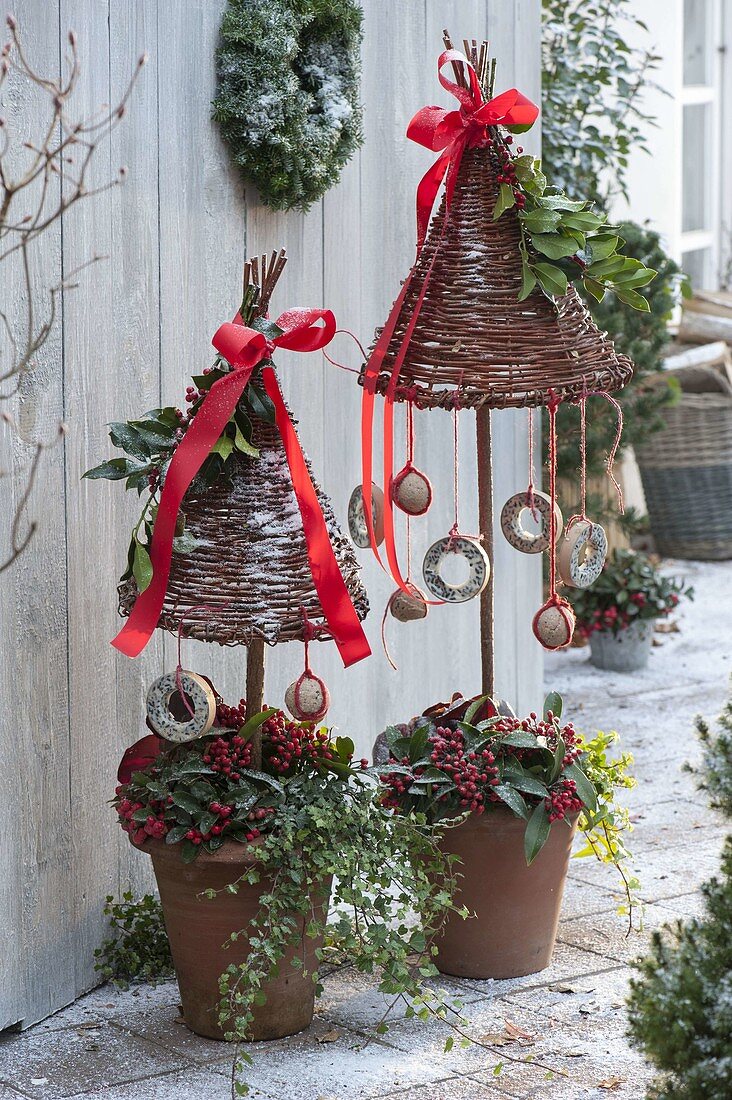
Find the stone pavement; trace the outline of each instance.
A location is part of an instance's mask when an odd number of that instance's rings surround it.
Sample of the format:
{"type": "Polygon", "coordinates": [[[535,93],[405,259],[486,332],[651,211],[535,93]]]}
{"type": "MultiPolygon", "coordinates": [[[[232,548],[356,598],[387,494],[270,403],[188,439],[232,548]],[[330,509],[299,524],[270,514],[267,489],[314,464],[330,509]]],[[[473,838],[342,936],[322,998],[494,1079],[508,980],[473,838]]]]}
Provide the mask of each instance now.
{"type": "MultiPolygon", "coordinates": [[[[263,1100],[471,1100],[532,1097],[571,1100],[611,1097],[642,1099],[651,1074],[627,1040],[624,1001],[631,959],[642,951],[650,928],[699,911],[699,885],[715,871],[725,828],[708,809],[682,764],[698,759],[692,720],[698,711],[714,719],[724,701],[732,658],[732,635],[727,620],[732,601],[732,564],[684,564],[678,567],[696,587],[697,599],[680,613],[681,633],[660,635],[648,669],[636,674],[603,673],[589,667],[585,650],[549,655],[546,686],[565,695],[565,714],[584,730],[619,728],[623,746],[635,754],[638,787],[627,795],[635,826],[631,845],[646,904],[644,932],[627,935],[624,921],[615,914],[617,883],[614,872],[586,859],[572,861],[553,966],[540,974],[511,981],[454,981],[444,983],[462,998],[473,1034],[497,1045],[495,1056],[476,1046],[443,1053],[446,1026],[396,1019],[387,1034],[377,1040],[367,1030],[382,1016],[385,1002],[373,985],[346,972],[328,978],[312,1029],[296,1037],[251,1047],[255,1062],[248,1075],[254,1097],[263,1100]],[[555,1068],[553,1077],[530,1060],[555,1068]]],[[[122,992],[104,986],[25,1033],[0,1037],[0,1100],[50,1100],[81,1096],[90,1100],[223,1100],[230,1095],[230,1050],[224,1045],[194,1036],[181,1022],[174,983],[122,992]]]]}

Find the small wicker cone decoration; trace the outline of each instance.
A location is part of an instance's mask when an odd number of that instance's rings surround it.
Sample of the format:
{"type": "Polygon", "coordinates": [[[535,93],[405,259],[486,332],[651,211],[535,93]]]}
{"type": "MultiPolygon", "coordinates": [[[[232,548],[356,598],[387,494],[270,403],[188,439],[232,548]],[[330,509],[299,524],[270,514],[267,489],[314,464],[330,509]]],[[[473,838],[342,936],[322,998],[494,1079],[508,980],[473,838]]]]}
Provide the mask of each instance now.
{"type": "MultiPolygon", "coordinates": [[[[282,436],[276,426],[257,417],[253,422],[252,442],[259,452],[258,457],[242,455],[230,458],[226,477],[220,477],[209,488],[196,492],[194,481],[183,502],[187,532],[197,541],[189,553],[174,553],[159,627],[175,633],[181,626],[183,636],[224,645],[251,645],[259,640],[270,644],[305,639],[305,621],[315,625],[318,638],[330,638],[309,562],[308,548],[282,436]],[[207,608],[205,615],[195,614],[201,605],[207,608]]],[[[360,621],[368,612],[368,597],[359,577],[360,568],[351,545],[338,526],[330,500],[312,476],[310,461],[305,459],[340,573],[360,621]]],[[[266,314],[272,289],[284,265],[284,254],[262,257],[259,313],[266,314]]],[[[120,614],[128,615],[138,592],[132,578],[119,586],[120,614]]],[[[244,284],[260,290],[258,259],[248,266],[244,284]]]]}

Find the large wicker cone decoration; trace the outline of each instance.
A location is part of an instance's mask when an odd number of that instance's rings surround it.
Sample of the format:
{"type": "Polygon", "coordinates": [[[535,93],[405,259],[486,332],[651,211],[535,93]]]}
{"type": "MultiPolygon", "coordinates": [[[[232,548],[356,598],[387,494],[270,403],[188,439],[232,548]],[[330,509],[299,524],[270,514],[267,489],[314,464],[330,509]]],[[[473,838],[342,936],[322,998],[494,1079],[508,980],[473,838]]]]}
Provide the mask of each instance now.
{"type": "MultiPolygon", "coordinates": [[[[314,587],[301,518],[281,438],[276,428],[257,420],[253,440],[260,453],[258,458],[241,457],[231,479],[223,477],[199,496],[191,488],[183,503],[187,529],[200,543],[190,554],[174,553],[164,606],[158,627],[177,632],[182,617],[184,636],[225,645],[249,645],[254,638],[262,638],[269,644],[304,639],[304,614],[315,627],[325,627],[324,615],[314,587]]],[[[349,540],[342,535],[328,497],[313,479],[340,571],[361,621],[369,610],[366,592],[359,578],[359,567],[349,540]]],[[[120,584],[120,614],[128,615],[137,591],[133,580],[120,584]]],[[[316,631],[318,639],[331,637],[325,629],[316,631]]]]}
{"type": "Polygon", "coordinates": [[[519,407],[544,405],[551,391],[563,401],[590,391],[611,391],[623,387],[632,375],[632,363],[616,353],[612,343],[599,331],[574,288],[555,303],[536,287],[524,302],[518,300],[522,284],[521,231],[515,207],[492,219],[499,186],[496,177],[499,162],[490,146],[465,149],[461,162],[447,222],[445,226],[445,199],[433,219],[377,381],[378,391],[384,392],[429,265],[435,257],[426,293],[399,375],[397,399],[404,399],[415,386],[418,406],[452,408],[457,390],[462,407],[519,407]]]}

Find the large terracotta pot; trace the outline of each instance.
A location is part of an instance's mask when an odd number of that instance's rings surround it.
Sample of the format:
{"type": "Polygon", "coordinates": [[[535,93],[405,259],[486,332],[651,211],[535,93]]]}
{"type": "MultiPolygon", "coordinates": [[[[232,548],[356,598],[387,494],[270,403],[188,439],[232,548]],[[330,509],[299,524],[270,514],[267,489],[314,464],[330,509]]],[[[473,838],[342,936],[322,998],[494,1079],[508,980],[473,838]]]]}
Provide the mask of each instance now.
{"type": "Polygon", "coordinates": [[[455,900],[476,915],[466,919],[451,913],[437,942],[438,951],[436,965],[442,973],[464,977],[504,979],[538,972],[549,965],[554,948],[563,892],[577,819],[570,826],[562,822],[554,823],[544,847],[531,865],[527,866],[524,851],[525,822],[507,810],[497,809],[480,816],[472,815],[462,824],[446,831],[441,841],[442,850],[459,857],[462,863],[457,869],[461,875],[455,900]]]}
{"type": "MultiPolygon", "coordinates": [[[[229,965],[245,962],[249,952],[246,936],[223,948],[232,933],[246,928],[259,909],[259,896],[271,888],[271,880],[264,875],[256,885],[240,884],[236,894],[228,893],[224,888],[235,881],[256,862],[257,842],[247,845],[229,841],[213,854],[202,851],[192,864],[182,862],[180,847],[149,839],[142,850],[151,855],[180,992],[184,1018],[188,1027],[199,1035],[221,1040],[225,1036],[218,1022],[219,978],[229,965]],[[203,892],[210,888],[225,891],[208,900],[203,892]]],[[[315,983],[291,964],[295,954],[303,960],[304,969],[312,973],[316,965],[315,951],[321,945],[319,941],[304,936],[305,918],[300,918],[302,927],[302,940],[288,952],[279,964],[279,973],[264,986],[267,1002],[253,1009],[254,1019],[249,1038],[256,1040],[272,1040],[296,1033],[308,1027],[313,1020],[315,983]]],[[[313,903],[315,909],[327,907],[330,890],[330,881],[313,903]]]]}

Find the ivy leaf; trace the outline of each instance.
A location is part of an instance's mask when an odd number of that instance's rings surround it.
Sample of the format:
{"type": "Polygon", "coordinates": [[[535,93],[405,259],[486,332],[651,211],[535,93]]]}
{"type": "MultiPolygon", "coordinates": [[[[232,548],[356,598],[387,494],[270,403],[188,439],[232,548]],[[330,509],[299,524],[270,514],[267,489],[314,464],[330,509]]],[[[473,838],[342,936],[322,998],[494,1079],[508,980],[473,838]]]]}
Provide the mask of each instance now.
{"type": "Polygon", "coordinates": [[[493,211],[493,221],[497,220],[506,211],[515,205],[515,198],[514,193],[510,185],[506,183],[501,183],[498,196],[493,211]]]}
{"type": "Polygon", "coordinates": [[[532,265],[532,269],[537,277],[540,285],[547,295],[554,297],[562,297],[567,291],[568,282],[565,273],[555,266],[550,264],[542,263],[536,263],[532,265]]]}
{"type": "Polygon", "coordinates": [[[565,776],[575,782],[577,793],[579,797],[587,808],[591,811],[596,811],[598,807],[597,797],[597,793],[594,785],[581,768],[574,762],[565,769],[565,776]]]}
{"type": "Polygon", "coordinates": [[[153,574],[153,569],[149,554],[146,546],[136,540],[132,570],[139,593],[144,592],[151,582],[153,574]]]}
{"type": "Polygon", "coordinates": [[[548,838],[551,826],[543,800],[534,808],[526,828],[524,839],[524,848],[527,865],[531,865],[548,838]]]}
{"type": "Polygon", "coordinates": [[[233,442],[236,449],[240,452],[254,458],[258,457],[260,452],[244,435],[236,421],[235,423],[235,433],[233,442]]]}
{"type": "Polygon", "coordinates": [[[532,244],[536,250],[551,259],[559,259],[572,256],[577,252],[577,242],[572,239],[568,239],[556,234],[538,234],[532,235],[532,244]]]}

